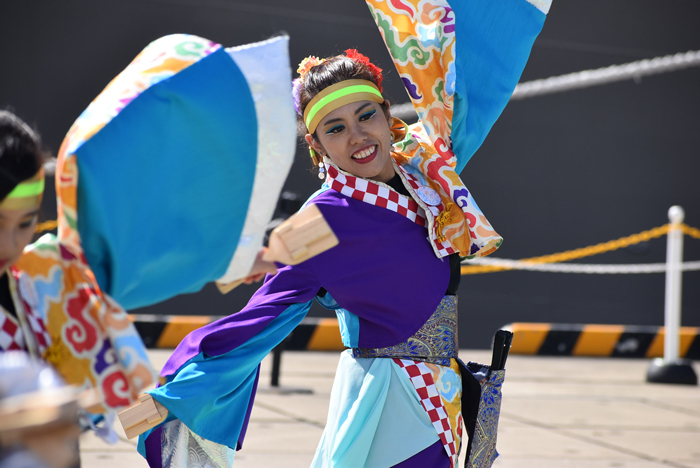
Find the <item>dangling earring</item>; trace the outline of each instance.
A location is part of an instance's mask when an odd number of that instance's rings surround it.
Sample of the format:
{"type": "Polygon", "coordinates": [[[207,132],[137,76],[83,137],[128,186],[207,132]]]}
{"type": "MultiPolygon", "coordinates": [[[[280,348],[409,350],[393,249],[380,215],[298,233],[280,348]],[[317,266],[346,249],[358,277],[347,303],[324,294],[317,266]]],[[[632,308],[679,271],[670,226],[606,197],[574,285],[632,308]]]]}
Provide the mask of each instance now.
{"type": "Polygon", "coordinates": [[[390,129],[391,139],[392,143],[397,143],[403,140],[409,132],[408,126],[405,122],[400,119],[396,117],[391,117],[390,125],[390,129]]]}
{"type": "Polygon", "coordinates": [[[319,179],[324,179],[325,177],[324,172],[325,174],[325,164],[322,162],[318,163],[319,173],[318,175],[319,179]]]}

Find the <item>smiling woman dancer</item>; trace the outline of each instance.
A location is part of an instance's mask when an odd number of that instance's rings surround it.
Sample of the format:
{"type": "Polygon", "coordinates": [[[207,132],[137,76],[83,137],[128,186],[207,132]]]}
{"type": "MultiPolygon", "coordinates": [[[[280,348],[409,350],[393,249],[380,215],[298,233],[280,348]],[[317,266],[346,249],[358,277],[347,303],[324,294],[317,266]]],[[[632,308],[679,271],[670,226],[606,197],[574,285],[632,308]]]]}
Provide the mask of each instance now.
{"type": "MultiPolygon", "coordinates": [[[[243,310],[191,333],[180,344],[161,372],[167,383],[149,393],[170,412],[165,423],[142,435],[138,448],[152,467],[201,466],[203,459],[217,466],[229,466],[244,437],[258,379],[259,362],[302,320],[314,299],[337,313],[346,350],[340,357],[326,427],[311,466],[315,467],[455,467],[462,439],[461,372],[465,372],[457,357],[457,292],[460,257],[475,257],[493,252],[501,243],[458,176],[505,106],[526,62],[532,43],[541,29],[549,1],[510,0],[504,2],[395,0],[390,3],[377,0],[368,2],[422,121],[410,128],[390,117],[390,104],[383,96],[381,71],[355,50],[322,61],[312,57],[302,62],[294,88],[297,107],[314,163],[325,183],[309,201],[318,207],[339,239],[338,246],[297,266],[284,266],[262,286],[243,310]]],[[[492,457],[477,466],[491,466],[492,457]]]]}

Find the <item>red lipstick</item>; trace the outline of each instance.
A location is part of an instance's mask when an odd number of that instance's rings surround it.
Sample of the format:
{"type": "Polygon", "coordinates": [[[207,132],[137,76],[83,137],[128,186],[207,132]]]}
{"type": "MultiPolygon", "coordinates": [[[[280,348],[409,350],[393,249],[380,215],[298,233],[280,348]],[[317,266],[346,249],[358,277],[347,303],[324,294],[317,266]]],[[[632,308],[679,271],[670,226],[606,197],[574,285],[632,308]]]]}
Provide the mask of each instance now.
{"type": "Polygon", "coordinates": [[[377,156],[378,150],[378,145],[374,145],[375,147],[374,151],[367,157],[362,159],[357,159],[351,158],[353,161],[359,164],[366,164],[370,162],[377,156]]]}

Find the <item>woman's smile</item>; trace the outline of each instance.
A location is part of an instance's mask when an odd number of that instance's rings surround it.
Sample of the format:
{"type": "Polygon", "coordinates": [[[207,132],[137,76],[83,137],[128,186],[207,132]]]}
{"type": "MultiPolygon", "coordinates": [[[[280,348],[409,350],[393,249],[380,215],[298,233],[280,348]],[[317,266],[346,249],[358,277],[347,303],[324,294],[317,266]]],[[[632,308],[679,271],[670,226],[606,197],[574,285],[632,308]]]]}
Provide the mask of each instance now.
{"type": "Polygon", "coordinates": [[[372,145],[361,150],[354,153],[351,158],[360,164],[366,164],[372,161],[376,157],[377,153],[377,145],[372,145]]]}

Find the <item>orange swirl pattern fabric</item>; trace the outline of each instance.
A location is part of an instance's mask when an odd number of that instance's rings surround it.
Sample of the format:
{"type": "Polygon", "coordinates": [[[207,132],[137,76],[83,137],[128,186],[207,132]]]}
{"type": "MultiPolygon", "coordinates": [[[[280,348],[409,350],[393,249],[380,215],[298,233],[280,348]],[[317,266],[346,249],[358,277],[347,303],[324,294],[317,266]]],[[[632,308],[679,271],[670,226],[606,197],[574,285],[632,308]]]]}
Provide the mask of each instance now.
{"type": "Polygon", "coordinates": [[[100,396],[101,405],[90,408],[91,412],[102,412],[123,408],[135,401],[144,388],[156,382],[157,375],[150,364],[140,337],[125,311],[110,298],[99,290],[83,257],[75,255],[52,235],[48,234],[29,246],[15,267],[23,273],[20,289],[25,302],[38,315],[44,318],[51,343],[43,352],[43,358],[53,365],[68,383],[85,389],[94,388],[100,396]]]}
{"type": "Polygon", "coordinates": [[[446,1],[404,0],[367,0],[368,5],[395,63],[396,67],[433,147],[451,167],[456,167],[457,160],[451,148],[451,135],[454,104],[455,64],[455,21],[454,12],[446,1]]]}

